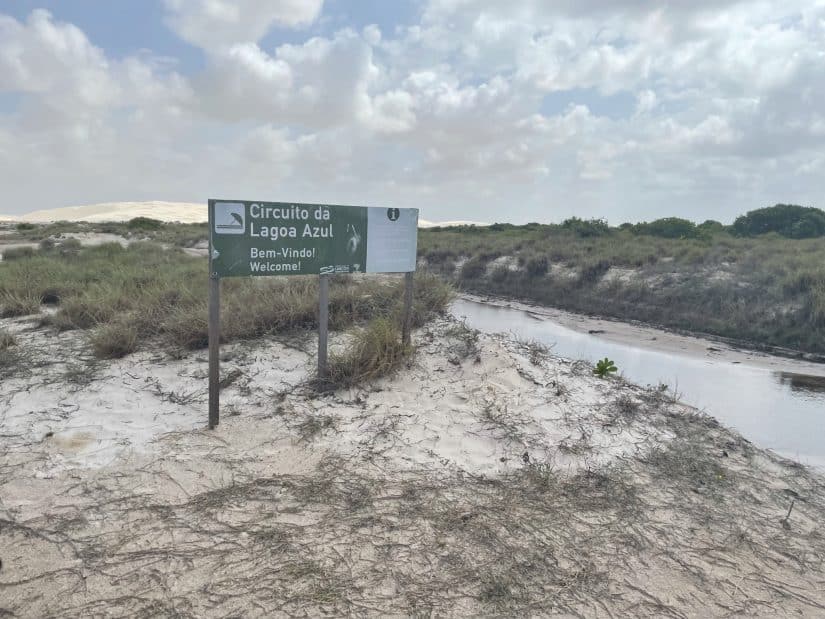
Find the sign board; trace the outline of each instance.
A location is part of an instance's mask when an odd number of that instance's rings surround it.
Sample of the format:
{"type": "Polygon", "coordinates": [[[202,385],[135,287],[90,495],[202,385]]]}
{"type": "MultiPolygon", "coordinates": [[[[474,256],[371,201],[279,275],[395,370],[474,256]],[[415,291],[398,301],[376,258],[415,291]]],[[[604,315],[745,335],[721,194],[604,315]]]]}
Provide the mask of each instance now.
{"type": "Polygon", "coordinates": [[[344,273],[398,273],[415,271],[417,243],[418,209],[408,209],[226,200],[209,200],[210,245],[212,272],[219,277],[323,274],[344,273]]]}

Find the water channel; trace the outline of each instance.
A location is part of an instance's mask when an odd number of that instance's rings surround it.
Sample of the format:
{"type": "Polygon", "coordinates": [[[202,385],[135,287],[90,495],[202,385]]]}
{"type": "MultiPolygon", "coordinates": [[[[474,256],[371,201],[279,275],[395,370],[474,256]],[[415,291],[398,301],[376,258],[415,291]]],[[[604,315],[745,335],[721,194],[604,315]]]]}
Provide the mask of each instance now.
{"type": "Polygon", "coordinates": [[[630,381],[644,385],[666,385],[679,393],[682,400],[711,415],[758,445],[800,462],[825,469],[825,365],[813,372],[798,373],[792,360],[778,359],[774,367],[713,358],[712,354],[673,352],[615,341],[559,324],[550,317],[519,309],[462,298],[453,303],[452,313],[459,318],[465,318],[469,326],[484,332],[510,332],[523,339],[536,341],[552,346],[553,353],[566,358],[594,361],[606,356],[615,361],[622,375],[630,381]]]}

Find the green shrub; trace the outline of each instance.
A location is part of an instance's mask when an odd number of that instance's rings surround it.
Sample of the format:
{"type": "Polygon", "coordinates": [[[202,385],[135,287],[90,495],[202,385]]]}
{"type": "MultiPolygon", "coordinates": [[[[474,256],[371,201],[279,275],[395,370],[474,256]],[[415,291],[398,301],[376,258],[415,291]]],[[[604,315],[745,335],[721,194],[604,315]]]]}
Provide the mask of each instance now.
{"type": "Polygon", "coordinates": [[[128,221],[126,225],[127,229],[131,231],[155,231],[161,229],[163,226],[163,222],[159,220],[146,217],[135,217],[128,221]]]}
{"type": "Polygon", "coordinates": [[[460,278],[463,280],[473,280],[483,278],[486,273],[487,266],[487,262],[478,255],[467,260],[462,266],[460,274],[460,278]]]}
{"type": "Polygon", "coordinates": [[[525,267],[527,274],[531,277],[542,277],[548,272],[549,264],[546,256],[534,256],[527,260],[525,267]]]}
{"type": "Polygon", "coordinates": [[[722,223],[715,220],[707,220],[697,226],[697,228],[699,231],[710,235],[717,234],[724,232],[726,228],[722,223]]]}
{"type": "Polygon", "coordinates": [[[674,217],[669,217],[656,220],[648,223],[644,222],[636,225],[631,229],[637,234],[641,234],[670,239],[687,239],[700,238],[702,233],[693,222],[685,219],[674,217]]]}
{"type": "Polygon", "coordinates": [[[610,234],[610,228],[607,222],[602,219],[597,219],[583,220],[577,217],[572,217],[561,223],[561,228],[570,231],[583,238],[606,236],[610,234]]]}
{"type": "Polygon", "coordinates": [[[16,231],[30,231],[36,229],[37,225],[25,222],[21,222],[15,225],[16,231]]]}
{"type": "Polygon", "coordinates": [[[591,285],[598,282],[607,272],[611,266],[610,262],[606,260],[600,260],[594,263],[589,263],[584,265],[581,270],[578,281],[580,285],[591,285]]]}
{"type": "Polygon", "coordinates": [[[778,204],[774,206],[751,211],[735,219],[732,229],[735,235],[751,237],[773,232],[785,237],[797,239],[810,238],[825,236],[825,212],[817,208],[786,204],[778,204]]]}

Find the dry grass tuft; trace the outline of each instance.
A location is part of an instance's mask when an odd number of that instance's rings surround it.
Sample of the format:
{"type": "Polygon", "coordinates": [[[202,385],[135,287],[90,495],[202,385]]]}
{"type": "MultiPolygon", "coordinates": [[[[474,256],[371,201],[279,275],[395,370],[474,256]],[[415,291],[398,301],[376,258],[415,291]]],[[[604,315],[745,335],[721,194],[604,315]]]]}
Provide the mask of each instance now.
{"type": "Polygon", "coordinates": [[[22,357],[16,338],[10,333],[4,329],[0,329],[0,378],[7,378],[16,372],[19,368],[21,363],[22,357]]]}
{"type": "Polygon", "coordinates": [[[39,313],[40,309],[40,299],[23,291],[18,292],[0,292],[0,318],[4,318],[30,315],[39,313]]]}
{"type": "Polygon", "coordinates": [[[327,429],[334,427],[335,420],[331,415],[307,415],[297,426],[297,432],[302,442],[309,442],[327,429]]]}
{"type": "Polygon", "coordinates": [[[137,330],[132,324],[124,323],[113,323],[102,326],[95,330],[91,337],[92,348],[96,357],[102,359],[114,359],[121,358],[136,351],[138,347],[139,337],[137,330]]]}
{"type": "Polygon", "coordinates": [[[709,451],[707,445],[695,439],[678,438],[662,447],[654,448],[644,461],[650,466],[654,476],[664,479],[673,484],[685,485],[696,491],[700,489],[717,490],[728,486],[732,481],[730,472],[718,461],[721,455],[709,451]]]}
{"type": "Polygon", "coordinates": [[[444,332],[447,342],[447,349],[448,359],[452,364],[459,365],[465,359],[472,358],[477,361],[480,361],[479,337],[479,332],[467,326],[465,321],[455,323],[444,332]]]}
{"type": "Polygon", "coordinates": [[[15,337],[10,333],[4,329],[0,329],[0,351],[5,351],[5,350],[17,345],[17,341],[15,337]]]}
{"type": "Polygon", "coordinates": [[[320,387],[326,388],[346,388],[374,380],[392,373],[402,366],[411,356],[413,348],[402,343],[400,328],[396,322],[386,318],[379,318],[371,322],[363,329],[356,332],[346,350],[340,353],[334,353],[330,356],[327,376],[320,387]]]}

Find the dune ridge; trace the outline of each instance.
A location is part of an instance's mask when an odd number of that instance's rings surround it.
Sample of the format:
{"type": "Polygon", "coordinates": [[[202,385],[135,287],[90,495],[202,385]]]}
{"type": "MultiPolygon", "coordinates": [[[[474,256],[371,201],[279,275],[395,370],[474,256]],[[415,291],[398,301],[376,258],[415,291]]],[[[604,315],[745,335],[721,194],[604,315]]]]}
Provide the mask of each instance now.
{"type": "MultiPolygon", "coordinates": [[[[0,215],[0,221],[12,221],[32,223],[44,223],[56,221],[84,221],[89,222],[124,221],[137,217],[149,217],[167,222],[196,223],[207,221],[206,203],[155,201],[127,201],[125,202],[107,202],[89,205],[83,205],[33,211],[23,215],[14,216],[0,215]]],[[[418,222],[420,227],[467,225],[485,226],[490,224],[480,222],[460,220],[437,222],[422,219],[418,222]]]]}

